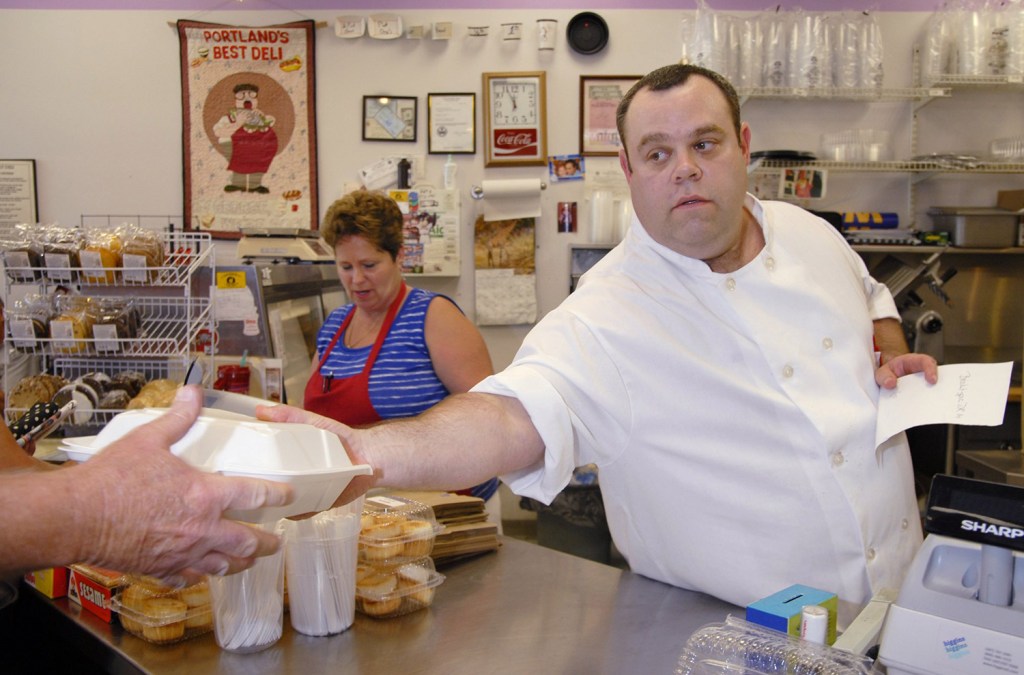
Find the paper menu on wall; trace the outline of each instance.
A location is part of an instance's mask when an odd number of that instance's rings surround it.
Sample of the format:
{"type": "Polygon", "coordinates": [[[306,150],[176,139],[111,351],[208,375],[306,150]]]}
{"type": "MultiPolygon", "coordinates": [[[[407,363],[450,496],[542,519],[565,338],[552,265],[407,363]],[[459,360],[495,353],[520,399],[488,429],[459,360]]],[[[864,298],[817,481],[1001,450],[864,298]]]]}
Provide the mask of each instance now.
{"type": "Polygon", "coordinates": [[[909,428],[929,424],[950,424],[988,426],[997,426],[1003,422],[1013,362],[989,364],[955,364],[940,366],[938,380],[934,385],[927,383],[923,373],[916,373],[899,378],[896,389],[880,391],[876,429],[876,446],[894,435],[909,428]]]}

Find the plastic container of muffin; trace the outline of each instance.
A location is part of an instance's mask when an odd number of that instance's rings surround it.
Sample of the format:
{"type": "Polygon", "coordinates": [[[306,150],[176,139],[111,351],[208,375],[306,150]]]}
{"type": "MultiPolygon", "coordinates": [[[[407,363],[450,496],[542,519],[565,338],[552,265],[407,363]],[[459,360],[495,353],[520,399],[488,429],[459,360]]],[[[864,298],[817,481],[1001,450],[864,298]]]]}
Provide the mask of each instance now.
{"type": "Polygon", "coordinates": [[[151,643],[165,645],[172,644],[211,632],[213,628],[213,616],[209,589],[206,581],[180,589],[168,588],[145,578],[128,576],[128,586],[111,600],[111,610],[118,614],[121,625],[128,632],[151,643]]]}
{"type": "Polygon", "coordinates": [[[432,551],[436,536],[440,528],[430,506],[407,498],[383,494],[366,498],[362,512],[359,542],[359,562],[381,567],[390,567],[414,561],[429,555],[432,551]]]}
{"type": "Polygon", "coordinates": [[[430,557],[424,557],[417,560],[396,566],[385,567],[363,564],[357,566],[355,600],[356,610],[365,615],[381,619],[404,615],[430,606],[433,602],[437,586],[441,585],[445,579],[444,575],[436,571],[433,561],[430,557]]]}

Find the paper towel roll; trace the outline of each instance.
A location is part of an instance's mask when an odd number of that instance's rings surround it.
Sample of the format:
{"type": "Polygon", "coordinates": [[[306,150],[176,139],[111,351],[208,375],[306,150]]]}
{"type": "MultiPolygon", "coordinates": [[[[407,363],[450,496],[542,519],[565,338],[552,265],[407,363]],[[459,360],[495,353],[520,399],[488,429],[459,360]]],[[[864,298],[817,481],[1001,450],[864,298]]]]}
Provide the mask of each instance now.
{"type": "Polygon", "coordinates": [[[591,243],[612,243],[615,235],[615,225],[613,207],[614,194],[609,191],[597,190],[592,193],[591,200],[591,243]]]}
{"type": "Polygon", "coordinates": [[[541,193],[541,179],[485,180],[482,183],[484,210],[484,220],[489,221],[494,221],[533,217],[539,217],[541,213],[540,197],[541,193]]]}

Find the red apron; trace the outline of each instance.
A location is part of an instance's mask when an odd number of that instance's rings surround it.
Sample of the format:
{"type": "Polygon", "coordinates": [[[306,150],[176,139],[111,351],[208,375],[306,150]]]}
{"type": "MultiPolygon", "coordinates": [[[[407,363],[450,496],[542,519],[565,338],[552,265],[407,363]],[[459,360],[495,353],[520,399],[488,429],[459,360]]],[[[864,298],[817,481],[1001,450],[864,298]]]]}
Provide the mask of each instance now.
{"type": "Polygon", "coordinates": [[[351,321],[357,309],[353,308],[346,317],[324,352],[319,364],[307,383],[304,398],[304,409],[308,410],[351,426],[368,425],[383,420],[372,405],[369,394],[369,375],[406,293],[406,287],[403,283],[396,299],[392,302],[362,371],[357,375],[336,380],[331,376],[323,377],[320,372],[333,349],[351,321]]]}

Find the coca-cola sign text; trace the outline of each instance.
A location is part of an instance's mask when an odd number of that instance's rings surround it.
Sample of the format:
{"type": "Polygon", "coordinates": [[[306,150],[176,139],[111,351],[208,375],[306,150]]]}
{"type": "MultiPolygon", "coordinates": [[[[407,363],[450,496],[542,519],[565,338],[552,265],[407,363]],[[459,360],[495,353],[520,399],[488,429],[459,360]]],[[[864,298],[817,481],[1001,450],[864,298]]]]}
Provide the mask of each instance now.
{"type": "Polygon", "coordinates": [[[512,157],[539,157],[538,130],[534,128],[526,128],[524,129],[512,129],[492,130],[493,140],[493,153],[495,158],[512,157]]]}

